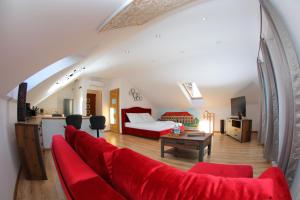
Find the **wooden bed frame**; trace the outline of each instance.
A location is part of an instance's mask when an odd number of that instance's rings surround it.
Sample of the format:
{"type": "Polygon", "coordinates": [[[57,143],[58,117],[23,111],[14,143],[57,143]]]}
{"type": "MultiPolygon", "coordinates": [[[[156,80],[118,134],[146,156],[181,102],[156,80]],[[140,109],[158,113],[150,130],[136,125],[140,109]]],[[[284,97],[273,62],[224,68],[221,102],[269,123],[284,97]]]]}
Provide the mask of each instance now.
{"type": "Polygon", "coordinates": [[[129,113],[149,113],[151,116],[151,109],[149,108],[134,107],[130,108],[124,109],[121,110],[122,120],[122,134],[126,134],[138,136],[148,138],[155,139],[159,139],[160,137],[160,136],[168,134],[172,132],[172,129],[162,130],[164,131],[152,131],[148,130],[138,129],[133,128],[125,127],[125,123],[128,122],[129,122],[129,120],[126,114],[129,113]]]}

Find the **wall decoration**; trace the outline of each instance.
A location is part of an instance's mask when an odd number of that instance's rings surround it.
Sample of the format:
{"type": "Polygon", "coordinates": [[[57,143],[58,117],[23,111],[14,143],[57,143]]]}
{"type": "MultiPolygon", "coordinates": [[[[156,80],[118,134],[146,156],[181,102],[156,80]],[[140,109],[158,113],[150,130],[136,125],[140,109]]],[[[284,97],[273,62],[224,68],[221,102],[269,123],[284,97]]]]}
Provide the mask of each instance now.
{"type": "Polygon", "coordinates": [[[165,121],[172,121],[176,122],[181,123],[185,126],[186,129],[197,129],[199,125],[199,119],[188,112],[166,112],[161,116],[160,120],[165,121]]]}
{"type": "Polygon", "coordinates": [[[131,88],[129,92],[129,95],[131,95],[134,101],[142,101],[143,99],[142,95],[141,95],[137,89],[133,88],[131,88]]]}

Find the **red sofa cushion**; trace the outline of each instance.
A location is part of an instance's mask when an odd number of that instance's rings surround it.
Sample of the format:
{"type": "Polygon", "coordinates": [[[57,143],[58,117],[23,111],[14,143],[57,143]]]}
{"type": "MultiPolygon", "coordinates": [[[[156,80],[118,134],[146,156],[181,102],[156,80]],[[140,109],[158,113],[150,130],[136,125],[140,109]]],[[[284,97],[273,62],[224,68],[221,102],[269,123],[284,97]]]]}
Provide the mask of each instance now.
{"type": "Polygon", "coordinates": [[[274,183],[274,190],[276,191],[275,196],[276,194],[276,199],[292,199],[289,190],[289,188],[283,173],[278,167],[272,167],[268,169],[259,176],[259,179],[272,179],[274,183]]]}
{"type": "Polygon", "coordinates": [[[74,144],[75,146],[75,150],[86,163],[99,175],[103,178],[108,181],[109,180],[109,175],[104,160],[103,153],[106,152],[112,151],[117,149],[118,148],[108,143],[105,139],[101,138],[98,139],[82,131],[80,131],[80,133],[76,136],[74,144]]]}
{"type": "Polygon", "coordinates": [[[65,183],[72,197],[77,200],[92,200],[105,199],[114,200],[125,199],[118,193],[91,169],[85,164],[71,147],[67,143],[62,136],[53,136],[52,148],[58,168],[59,172],[62,176],[65,183]]]}
{"type": "Polygon", "coordinates": [[[106,160],[112,180],[112,183],[115,189],[128,199],[179,199],[222,199],[226,200],[239,199],[278,199],[275,193],[273,180],[269,179],[230,178],[219,177],[210,175],[191,173],[187,173],[148,158],[128,149],[119,149],[104,156],[106,160]]]}
{"type": "Polygon", "coordinates": [[[129,149],[123,148],[125,149],[120,149],[115,151],[104,154],[105,160],[110,173],[111,181],[115,189],[128,199],[139,199],[140,193],[142,189],[143,185],[147,178],[151,173],[159,168],[164,166],[164,164],[160,162],[153,160],[135,152],[129,149]]]}
{"type": "Polygon", "coordinates": [[[200,174],[208,174],[216,176],[226,177],[237,178],[253,178],[253,170],[252,166],[248,165],[235,165],[223,164],[209,163],[203,162],[199,162],[191,168],[188,172],[192,172],[200,174]]]}
{"type": "Polygon", "coordinates": [[[67,125],[65,128],[65,137],[66,141],[70,144],[73,149],[74,147],[74,143],[76,135],[77,130],[78,131],[75,127],[71,125],[67,125]]]}

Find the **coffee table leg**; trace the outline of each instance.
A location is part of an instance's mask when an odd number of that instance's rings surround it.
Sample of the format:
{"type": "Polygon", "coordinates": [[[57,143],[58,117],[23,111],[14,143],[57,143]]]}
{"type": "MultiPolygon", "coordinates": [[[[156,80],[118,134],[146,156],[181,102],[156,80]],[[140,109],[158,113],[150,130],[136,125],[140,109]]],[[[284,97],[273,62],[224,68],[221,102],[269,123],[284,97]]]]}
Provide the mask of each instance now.
{"type": "Polygon", "coordinates": [[[198,160],[199,162],[203,162],[204,154],[204,145],[202,142],[200,145],[199,152],[199,156],[198,160]]]}
{"type": "Polygon", "coordinates": [[[211,155],[211,150],[212,142],[211,138],[208,145],[208,155],[211,155]]]}
{"type": "Polygon", "coordinates": [[[209,144],[208,147],[208,155],[211,155],[211,144],[209,144]]]}
{"type": "Polygon", "coordinates": [[[161,142],[161,157],[164,158],[164,143],[162,139],[161,142]]]}

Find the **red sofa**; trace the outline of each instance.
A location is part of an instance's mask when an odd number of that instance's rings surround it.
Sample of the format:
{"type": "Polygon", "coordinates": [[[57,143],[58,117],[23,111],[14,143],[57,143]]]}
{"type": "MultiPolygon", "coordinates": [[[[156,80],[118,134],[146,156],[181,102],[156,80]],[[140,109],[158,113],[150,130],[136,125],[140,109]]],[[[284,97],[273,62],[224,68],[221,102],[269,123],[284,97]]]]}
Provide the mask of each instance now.
{"type": "Polygon", "coordinates": [[[280,200],[291,199],[288,186],[282,173],[278,168],[271,168],[267,170],[258,178],[252,178],[253,174],[251,166],[241,165],[229,165],[206,163],[198,163],[187,172],[182,171],[157,161],[153,160],[131,150],[126,148],[120,149],[108,143],[103,139],[97,139],[90,135],[84,132],[75,130],[73,127],[67,126],[65,134],[65,139],[61,136],[53,136],[52,151],[57,170],[64,190],[68,199],[83,200],[106,199],[112,200],[127,199],[141,199],[145,200],[160,199],[180,200],[185,199],[247,199],[276,199],[280,200]]]}

